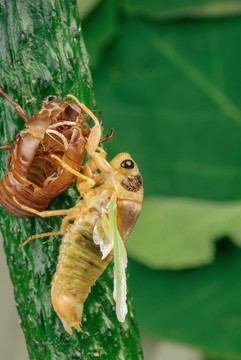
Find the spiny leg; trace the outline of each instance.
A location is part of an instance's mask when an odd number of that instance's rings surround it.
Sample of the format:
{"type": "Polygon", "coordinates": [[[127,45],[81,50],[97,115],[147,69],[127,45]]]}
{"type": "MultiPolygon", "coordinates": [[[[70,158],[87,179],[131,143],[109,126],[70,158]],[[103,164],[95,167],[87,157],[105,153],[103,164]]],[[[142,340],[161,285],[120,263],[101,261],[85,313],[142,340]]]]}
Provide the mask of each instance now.
{"type": "Polygon", "coordinates": [[[69,214],[69,210],[68,209],[54,210],[44,211],[40,212],[32,208],[22,204],[17,200],[15,196],[14,195],[13,199],[16,204],[22,209],[28,211],[37,215],[44,218],[47,217],[62,215],[67,215],[69,214]]]}
{"type": "Polygon", "coordinates": [[[67,228],[69,224],[70,219],[71,220],[75,220],[75,216],[67,216],[63,218],[60,230],[60,231],[63,235],[65,233],[67,228]]]}
{"type": "Polygon", "coordinates": [[[99,143],[101,144],[110,140],[111,140],[114,134],[114,130],[112,127],[110,130],[110,133],[103,138],[101,139],[99,143]]]}
{"type": "Polygon", "coordinates": [[[101,111],[99,111],[98,115],[99,123],[102,127],[104,123],[104,119],[101,111]]]}
{"type": "Polygon", "coordinates": [[[74,96],[74,95],[69,94],[65,97],[68,98],[70,98],[74,100],[80,107],[83,111],[84,110],[87,115],[90,116],[95,123],[96,125],[100,125],[99,122],[98,118],[94,115],[92,111],[89,109],[74,96]]]}
{"type": "Polygon", "coordinates": [[[0,146],[0,150],[11,150],[12,146],[12,145],[7,144],[5,145],[0,146]]]}
{"type": "MultiPolygon", "coordinates": [[[[95,124],[95,125],[91,130],[91,132],[86,145],[86,150],[90,157],[94,159],[96,162],[96,169],[99,169],[104,172],[110,172],[111,168],[108,163],[106,159],[103,160],[103,154],[97,153],[96,150],[100,150],[99,146],[98,146],[101,140],[102,130],[101,126],[98,119],[97,118],[83,103],[80,103],[78,99],[73,95],[67,95],[66,99],[67,98],[70,98],[74,100],[85,112],[87,114],[94,120],[95,124]],[[98,158],[102,158],[101,162],[98,158]]],[[[112,131],[111,136],[113,136],[113,132],[112,131]]]]}
{"type": "Polygon", "coordinates": [[[21,107],[21,106],[16,103],[4,92],[2,88],[0,88],[0,92],[11,104],[19,115],[25,122],[29,121],[30,118],[29,117],[21,107]]]}
{"type": "Polygon", "coordinates": [[[67,95],[66,99],[67,98],[70,98],[74,100],[79,105],[81,109],[85,111],[85,113],[91,117],[95,123],[95,126],[92,128],[86,144],[86,150],[89,156],[93,158],[95,156],[99,156],[99,155],[96,151],[100,142],[102,134],[102,128],[96,116],[82,103],[80,103],[78,99],[73,95],[67,95]]]}
{"type": "MultiPolygon", "coordinates": [[[[74,219],[75,216],[71,216],[71,215],[69,216],[65,216],[67,217],[63,218],[60,231],[56,232],[50,232],[39,234],[33,235],[29,237],[26,241],[19,245],[21,247],[25,246],[28,242],[34,239],[39,238],[52,236],[56,236],[63,235],[66,231],[67,226],[69,225],[69,221],[74,219]]],[[[71,212],[72,208],[71,210],[70,208],[70,214],[71,212]]]]}
{"type": "MultiPolygon", "coordinates": [[[[107,154],[99,146],[101,139],[102,132],[102,128],[96,116],[82,103],[80,103],[78,99],[73,95],[67,95],[66,98],[70,98],[74,100],[85,112],[87,114],[94,120],[95,126],[91,130],[91,132],[88,138],[86,146],[86,150],[88,154],[91,158],[90,162],[87,163],[85,167],[87,174],[91,174],[98,169],[104,173],[109,173],[113,170],[109,163],[105,158],[107,154]]],[[[62,167],[64,167],[74,174],[80,178],[87,180],[87,183],[80,184],[80,188],[78,185],[78,190],[84,191],[89,188],[94,186],[94,181],[87,176],[88,180],[84,178],[84,175],[79,176],[77,172],[72,169],[67,167],[67,163],[62,167]],[[91,184],[92,181],[92,186],[91,184]]],[[[110,135],[112,138],[113,134],[113,130],[110,135]]]]}
{"type": "Polygon", "coordinates": [[[33,235],[31,236],[25,241],[21,244],[20,243],[19,247],[23,247],[24,246],[30,241],[37,238],[40,238],[52,236],[58,236],[63,234],[62,230],[57,232],[50,232],[39,234],[33,235]]]}

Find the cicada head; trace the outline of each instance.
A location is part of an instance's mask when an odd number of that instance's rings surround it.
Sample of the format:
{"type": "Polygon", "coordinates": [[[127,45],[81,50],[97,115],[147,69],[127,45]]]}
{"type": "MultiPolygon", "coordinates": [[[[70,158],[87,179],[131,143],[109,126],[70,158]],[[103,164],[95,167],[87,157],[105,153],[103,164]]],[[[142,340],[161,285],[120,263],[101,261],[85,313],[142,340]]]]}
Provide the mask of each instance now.
{"type": "Polygon", "coordinates": [[[127,240],[126,239],[137,220],[140,212],[143,200],[143,180],[137,165],[128,153],[119,153],[110,163],[114,171],[114,179],[115,187],[117,191],[117,226],[120,234],[123,240],[127,240]]]}

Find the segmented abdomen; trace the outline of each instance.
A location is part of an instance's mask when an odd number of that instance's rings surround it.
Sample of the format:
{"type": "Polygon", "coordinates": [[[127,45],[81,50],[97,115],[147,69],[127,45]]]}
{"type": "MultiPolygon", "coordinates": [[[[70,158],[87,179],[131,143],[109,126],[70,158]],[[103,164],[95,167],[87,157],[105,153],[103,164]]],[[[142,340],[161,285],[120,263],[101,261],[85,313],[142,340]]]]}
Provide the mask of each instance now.
{"type": "Polygon", "coordinates": [[[19,217],[31,217],[35,215],[21,208],[17,203],[13,201],[13,197],[16,197],[20,203],[26,205],[30,207],[34,207],[35,210],[41,211],[46,209],[52,197],[40,192],[37,195],[34,191],[34,188],[30,185],[25,185],[23,181],[19,182],[13,175],[12,172],[9,172],[4,175],[0,181],[0,204],[9,212],[19,217]]]}
{"type": "Polygon", "coordinates": [[[83,309],[83,305],[91,290],[91,288],[113,258],[111,254],[102,260],[102,255],[98,246],[93,243],[93,230],[89,225],[78,229],[78,225],[74,224],[69,226],[67,231],[63,238],[59,254],[57,269],[52,281],[52,288],[51,293],[53,306],[68,333],[72,334],[71,326],[75,328],[79,331],[81,330],[81,325],[83,309]]]}
{"type": "Polygon", "coordinates": [[[34,213],[23,209],[14,200],[14,196],[21,205],[25,205],[38,211],[43,211],[48,207],[50,200],[66,190],[75,180],[76,176],[63,168],[50,156],[54,155],[57,156],[66,164],[80,172],[82,162],[84,158],[86,143],[90,132],[89,127],[81,109],[76,103],[65,100],[58,101],[55,97],[49,96],[42,103],[41,110],[34,114],[25,124],[25,128],[18,133],[13,142],[9,156],[8,167],[8,172],[4,175],[0,181],[0,204],[9,212],[16,216],[23,217],[31,217],[36,215],[34,213]]]}

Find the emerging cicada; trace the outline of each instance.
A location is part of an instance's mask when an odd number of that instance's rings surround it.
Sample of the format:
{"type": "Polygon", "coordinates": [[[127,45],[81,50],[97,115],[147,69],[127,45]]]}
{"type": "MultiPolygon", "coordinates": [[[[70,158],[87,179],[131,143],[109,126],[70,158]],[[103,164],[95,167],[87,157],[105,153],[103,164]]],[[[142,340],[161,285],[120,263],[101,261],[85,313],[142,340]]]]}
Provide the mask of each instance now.
{"type": "Polygon", "coordinates": [[[68,333],[72,335],[72,326],[80,332],[84,302],[90,293],[91,288],[114,257],[114,298],[116,302],[116,311],[119,321],[124,321],[127,312],[126,299],[126,281],[125,270],[127,263],[127,257],[124,245],[125,240],[133,227],[139,215],[143,199],[143,189],[142,178],[135,162],[128,153],[120,153],[110,163],[105,159],[106,153],[98,147],[98,135],[88,143],[87,151],[91,158],[83,170],[84,175],[80,173],[78,175],[61,160],[58,160],[64,167],[78,176],[77,187],[82,197],[72,209],[38,212],[20,205],[23,209],[44,217],[58,215],[65,215],[59,232],[31,236],[23,245],[33,238],[64,234],[60,248],[57,268],[52,281],[51,295],[53,306],[68,333]],[[68,224],[71,219],[74,223],[68,224]]]}
{"type": "MultiPolygon", "coordinates": [[[[10,102],[18,113],[25,121],[25,126],[23,130],[19,132],[11,145],[5,145],[0,147],[0,149],[10,150],[8,165],[8,171],[2,178],[0,182],[0,204],[9,212],[18,217],[29,217],[34,216],[34,214],[20,207],[17,203],[13,201],[13,196],[20,203],[40,211],[46,209],[51,199],[58,195],[67,189],[71,183],[75,181],[76,176],[63,168],[52,158],[52,155],[56,155],[66,164],[77,171],[80,171],[82,162],[84,158],[86,145],[90,132],[90,128],[86,120],[90,113],[89,109],[72,95],[68,95],[65,100],[59,100],[54,96],[50,95],[42,101],[41,109],[30,118],[19,105],[14,102],[1,88],[0,93],[10,102]],[[67,101],[68,97],[75,101],[67,101]]],[[[101,132],[101,125],[95,116],[95,123],[96,131],[101,132]]],[[[113,133],[109,136],[99,142],[107,141],[113,133]]]]}

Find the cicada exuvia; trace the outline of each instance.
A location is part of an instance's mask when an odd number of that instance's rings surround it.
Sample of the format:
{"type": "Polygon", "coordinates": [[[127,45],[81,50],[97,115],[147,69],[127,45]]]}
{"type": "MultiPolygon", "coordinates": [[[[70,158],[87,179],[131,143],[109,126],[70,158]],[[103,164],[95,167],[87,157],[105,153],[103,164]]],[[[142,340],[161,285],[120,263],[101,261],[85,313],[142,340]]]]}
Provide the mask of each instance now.
{"type": "MultiPolygon", "coordinates": [[[[84,104],[79,102],[73,95],[68,95],[64,100],[58,100],[56,96],[50,95],[42,101],[41,109],[35,113],[32,117],[28,116],[21,107],[17,104],[0,88],[0,92],[12,105],[25,122],[24,127],[16,136],[11,145],[0,146],[1,150],[10,150],[8,165],[8,172],[4,175],[0,181],[0,204],[9,212],[18,217],[30,217],[34,215],[32,212],[25,210],[12,200],[14,196],[20,204],[28,206],[38,211],[46,209],[51,199],[55,197],[64,191],[76,180],[76,176],[72,173],[64,169],[52,159],[52,155],[57,155],[66,164],[79,171],[85,155],[85,149],[90,133],[90,127],[86,119],[93,114],[84,104]]],[[[102,133],[100,121],[94,116],[95,128],[95,132],[102,133]]],[[[100,142],[109,140],[114,133],[101,140],[99,135],[100,142]]]]}

